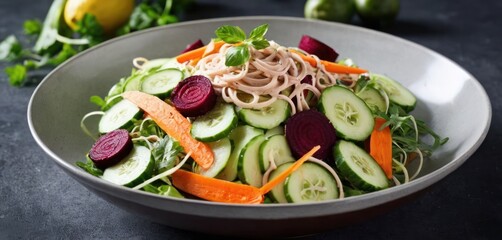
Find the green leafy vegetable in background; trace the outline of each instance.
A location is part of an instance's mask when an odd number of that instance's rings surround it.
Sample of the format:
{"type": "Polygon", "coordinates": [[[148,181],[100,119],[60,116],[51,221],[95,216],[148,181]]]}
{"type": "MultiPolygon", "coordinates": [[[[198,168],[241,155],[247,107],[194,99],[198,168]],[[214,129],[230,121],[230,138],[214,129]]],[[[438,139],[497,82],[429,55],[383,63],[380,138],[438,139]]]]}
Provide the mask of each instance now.
{"type": "Polygon", "coordinates": [[[36,19],[26,20],[23,25],[24,32],[28,37],[28,39],[36,39],[32,48],[23,47],[20,41],[13,35],[7,36],[0,44],[0,61],[10,62],[15,64],[4,69],[9,79],[9,83],[13,86],[22,86],[26,84],[28,79],[34,76],[32,70],[43,69],[50,69],[62,63],[79,52],[102,42],[110,38],[128,33],[153,27],[178,22],[179,20],[178,15],[193,3],[193,0],[144,0],[137,5],[133,11],[127,23],[116,31],[115,35],[107,35],[94,15],[86,13],[82,19],[78,21],[76,30],[72,30],[63,19],[64,8],[67,0],[54,0],[51,5],[43,23],[36,19]]]}

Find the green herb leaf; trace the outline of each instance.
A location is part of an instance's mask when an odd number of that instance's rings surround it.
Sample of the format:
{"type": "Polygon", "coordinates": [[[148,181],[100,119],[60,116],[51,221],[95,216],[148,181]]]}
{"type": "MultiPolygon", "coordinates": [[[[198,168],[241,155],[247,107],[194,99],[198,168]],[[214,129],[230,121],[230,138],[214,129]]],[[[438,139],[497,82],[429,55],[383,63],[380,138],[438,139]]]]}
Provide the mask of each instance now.
{"type": "Polygon", "coordinates": [[[154,25],[154,24],[159,17],[160,15],[160,11],[155,8],[144,2],[140,4],[133,10],[129,22],[129,26],[131,30],[140,30],[148,28],[154,25]]]}
{"type": "Polygon", "coordinates": [[[106,104],[105,100],[104,100],[99,96],[95,95],[90,97],[90,102],[94,103],[95,104],[100,107],[102,107],[106,104]]]}
{"type": "Polygon", "coordinates": [[[31,20],[26,20],[23,25],[23,27],[25,34],[29,35],[33,35],[36,36],[40,34],[42,30],[42,24],[38,19],[35,19],[31,20]]]}
{"type": "Polygon", "coordinates": [[[93,175],[98,177],[103,175],[103,170],[100,169],[95,166],[91,159],[87,157],[87,161],[85,162],[83,162],[79,161],[75,164],[79,167],[89,173],[93,175]]]}
{"type": "Polygon", "coordinates": [[[237,26],[233,26],[226,25],[219,27],[215,32],[216,36],[225,42],[228,43],[232,44],[241,42],[245,40],[246,39],[246,35],[244,31],[239,27],[237,26]]]}
{"type": "Polygon", "coordinates": [[[48,60],[48,64],[50,64],[56,66],[62,63],[73,56],[77,54],[77,52],[72,46],[68,44],[64,44],[62,49],[57,55],[53,57],[48,60]]]}
{"type": "Polygon", "coordinates": [[[249,39],[254,40],[263,40],[264,37],[268,30],[269,25],[268,24],[264,24],[257,27],[252,30],[249,36],[249,39]]]}
{"type": "Polygon", "coordinates": [[[21,54],[22,50],[22,46],[14,35],[10,35],[4,40],[0,43],[0,61],[13,61],[17,59],[18,59],[21,54]]]}
{"type": "Polygon", "coordinates": [[[249,60],[250,56],[249,50],[247,44],[241,44],[243,45],[236,46],[229,48],[226,54],[225,65],[228,66],[238,66],[243,64],[249,60]]]}
{"type": "Polygon", "coordinates": [[[154,149],[152,150],[152,154],[155,160],[156,168],[159,172],[159,173],[171,168],[175,165],[177,158],[178,153],[182,151],[182,149],[178,142],[167,135],[161,140],[154,145],[154,149]]]}
{"type": "Polygon", "coordinates": [[[148,192],[164,196],[167,196],[180,198],[184,198],[184,197],[177,189],[172,186],[164,184],[158,187],[157,187],[152,184],[147,184],[149,185],[146,185],[142,188],[147,192],[148,192]]]}
{"type": "Polygon", "coordinates": [[[27,68],[24,66],[20,64],[16,64],[16,65],[8,67],[5,68],[5,72],[7,75],[9,79],[9,83],[13,86],[22,86],[27,77],[27,68]]]}
{"type": "Polygon", "coordinates": [[[76,23],[77,27],[77,28],[76,32],[80,34],[82,38],[88,39],[90,44],[88,45],[93,46],[104,41],[104,31],[102,27],[95,16],[91,14],[87,13],[86,13],[81,20],[76,23]]]}
{"type": "Polygon", "coordinates": [[[263,49],[270,46],[270,44],[268,40],[262,39],[260,40],[253,40],[251,43],[254,48],[260,50],[258,49],[263,49]]]}
{"type": "Polygon", "coordinates": [[[156,24],[157,22],[157,26],[160,26],[169,24],[174,23],[179,21],[177,17],[173,15],[162,15],[157,19],[156,24]]]}

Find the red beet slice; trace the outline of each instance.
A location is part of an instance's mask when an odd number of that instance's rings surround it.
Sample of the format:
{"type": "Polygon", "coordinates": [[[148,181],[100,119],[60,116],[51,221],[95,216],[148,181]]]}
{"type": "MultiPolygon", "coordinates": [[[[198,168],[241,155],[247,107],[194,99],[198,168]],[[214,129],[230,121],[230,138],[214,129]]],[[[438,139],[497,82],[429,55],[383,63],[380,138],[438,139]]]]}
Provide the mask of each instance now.
{"type": "Polygon", "coordinates": [[[217,96],[212,86],[211,81],[207,77],[200,75],[194,75],[183,80],[176,86],[171,95],[171,100],[175,107],[183,116],[188,117],[196,117],[204,114],[211,110],[215,105],[217,96]]]}
{"type": "Polygon", "coordinates": [[[180,53],[184,53],[190,51],[191,51],[204,46],[204,44],[199,38],[197,41],[193,42],[193,43],[186,46],[186,48],[180,53]]]}
{"type": "Polygon", "coordinates": [[[97,167],[103,169],[114,165],[119,162],[127,156],[131,151],[133,147],[133,143],[128,131],[123,129],[118,129],[107,133],[99,138],[94,144],[91,148],[89,153],[89,157],[94,163],[97,167]]]}
{"type": "Polygon", "coordinates": [[[339,54],[332,48],[320,41],[307,35],[303,35],[298,46],[301,49],[310,54],[317,55],[320,59],[328,61],[335,62],[339,54]]]}
{"type": "Polygon", "coordinates": [[[333,146],[334,146],[336,139],[336,132],[334,127],[323,114],[315,110],[304,110],[306,111],[299,112],[294,115],[286,122],[285,129],[285,135],[289,146],[294,156],[298,158],[302,156],[315,146],[320,144],[321,148],[313,156],[320,159],[326,159],[329,155],[333,146]]]}

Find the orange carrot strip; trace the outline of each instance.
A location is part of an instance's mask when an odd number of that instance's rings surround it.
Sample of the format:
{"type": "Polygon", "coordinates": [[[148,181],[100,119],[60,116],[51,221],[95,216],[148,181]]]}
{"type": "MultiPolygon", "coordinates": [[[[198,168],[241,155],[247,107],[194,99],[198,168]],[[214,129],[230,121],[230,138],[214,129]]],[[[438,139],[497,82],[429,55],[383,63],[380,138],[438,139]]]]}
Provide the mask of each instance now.
{"type": "Polygon", "coordinates": [[[175,187],[183,191],[206,200],[218,202],[230,203],[253,204],[257,204],[262,203],[264,199],[264,195],[280,183],[293,172],[297,169],[318,150],[321,146],[316,146],[298,160],[291,166],[278,176],[260,188],[248,185],[240,184],[219,179],[206,177],[198,174],[183,170],[178,170],[172,174],[172,182],[175,187]]]}
{"type": "Polygon", "coordinates": [[[261,187],[260,190],[263,194],[265,194],[270,191],[278,184],[285,180],[290,174],[296,170],[307,160],[316,152],[320,149],[319,145],[313,148],[308,152],[305,154],[292,165],[279,175],[275,178],[271,180],[261,187]]]}
{"type": "MultiPolygon", "coordinates": [[[[209,45],[208,45],[183,53],[177,56],[176,59],[179,63],[183,63],[188,61],[202,58],[206,50],[209,45]]],[[[214,52],[212,53],[219,51],[219,50],[224,43],[223,41],[216,41],[218,42],[214,42],[214,49],[210,52],[214,52]]]]}
{"type": "Polygon", "coordinates": [[[253,204],[258,204],[263,202],[264,198],[262,192],[258,188],[248,185],[241,184],[214,178],[206,177],[198,174],[183,170],[179,170],[172,174],[172,181],[174,186],[183,191],[206,200],[218,202],[230,203],[253,204]]]}
{"type": "Polygon", "coordinates": [[[370,155],[374,158],[384,171],[388,178],[391,179],[392,177],[392,138],[389,126],[384,127],[386,128],[381,129],[386,120],[382,118],[375,118],[375,124],[374,129],[370,137],[370,155]]]}
{"type": "MultiPolygon", "coordinates": [[[[321,64],[324,65],[325,69],[330,72],[336,73],[349,74],[360,74],[368,72],[368,71],[364,69],[347,66],[333,62],[322,60],[320,60],[321,64]]],[[[312,57],[302,54],[302,53],[295,50],[290,50],[291,52],[296,54],[302,58],[305,61],[310,63],[310,65],[314,67],[317,66],[317,60],[312,57]]]]}
{"type": "Polygon", "coordinates": [[[202,168],[206,169],[210,167],[214,160],[213,152],[209,146],[193,138],[190,133],[191,123],[173,107],[156,97],[148,94],[136,91],[123,92],[122,97],[130,101],[146,112],[157,124],[161,128],[170,136],[177,140],[187,153],[188,152],[192,151],[192,157],[202,168]]]}

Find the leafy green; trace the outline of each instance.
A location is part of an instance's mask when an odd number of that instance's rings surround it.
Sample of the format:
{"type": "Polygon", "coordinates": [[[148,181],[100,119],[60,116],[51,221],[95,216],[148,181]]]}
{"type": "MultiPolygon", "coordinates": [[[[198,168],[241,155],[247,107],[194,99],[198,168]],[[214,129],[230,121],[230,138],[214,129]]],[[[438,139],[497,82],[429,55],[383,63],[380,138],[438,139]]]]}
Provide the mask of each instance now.
{"type": "Polygon", "coordinates": [[[408,114],[403,108],[396,104],[390,102],[388,113],[379,112],[378,115],[388,121],[381,127],[389,126],[391,131],[393,140],[397,146],[393,146],[393,154],[395,157],[402,153],[402,149],[406,152],[413,152],[418,149],[422,152],[424,156],[430,156],[436,149],[445,144],[448,140],[448,138],[443,138],[436,133],[426,125],[424,121],[418,120],[411,115],[408,114]],[[427,142],[420,136],[424,136],[424,135],[432,138],[432,142],[427,142]]]}
{"type": "Polygon", "coordinates": [[[246,38],[246,34],[241,28],[237,26],[232,26],[226,25],[218,28],[215,32],[218,38],[227,43],[233,44],[241,42],[245,40],[246,38]]]}
{"type": "Polygon", "coordinates": [[[226,59],[225,64],[228,66],[238,66],[244,64],[249,59],[250,55],[249,51],[248,46],[243,44],[244,45],[241,45],[230,48],[226,54],[226,59]]]}
{"type": "Polygon", "coordinates": [[[95,16],[91,14],[87,13],[86,13],[81,20],[76,23],[77,27],[77,28],[76,32],[80,34],[80,37],[88,40],[90,46],[93,46],[102,42],[105,40],[103,27],[100,24],[95,16]]]}
{"type": "Polygon", "coordinates": [[[12,61],[18,59],[20,56],[22,51],[22,47],[17,38],[13,35],[9,35],[7,38],[0,43],[0,60],[7,61],[12,61]]]}
{"type": "Polygon", "coordinates": [[[32,35],[37,36],[41,33],[42,29],[42,24],[38,19],[34,19],[32,20],[26,20],[23,25],[24,33],[28,35],[32,35]]]}
{"type": "Polygon", "coordinates": [[[175,13],[182,11],[185,8],[193,2],[191,1],[183,0],[166,0],[164,1],[144,1],[136,6],[132,13],[128,23],[121,28],[117,31],[117,35],[123,35],[131,32],[168,24],[178,22],[179,20],[175,13]]]}
{"type": "Polygon", "coordinates": [[[20,64],[16,64],[16,65],[8,67],[5,68],[5,72],[7,75],[9,79],[9,83],[13,86],[21,86],[26,78],[27,76],[27,68],[24,66],[20,64]]]}
{"type": "Polygon", "coordinates": [[[86,162],[77,161],[76,165],[84,170],[89,173],[93,175],[98,177],[103,175],[103,170],[97,168],[89,157],[88,156],[86,162]]]}
{"type": "MultiPolygon", "coordinates": [[[[9,36],[0,43],[0,61],[14,62],[14,65],[5,69],[6,74],[9,78],[9,83],[13,86],[23,86],[29,75],[29,71],[41,68],[51,68],[62,63],[79,52],[102,42],[114,36],[106,35],[103,30],[96,17],[90,14],[85,14],[81,20],[77,22],[77,28],[74,32],[65,23],[63,19],[63,11],[67,0],[54,0],[51,5],[43,22],[36,19],[26,20],[23,25],[24,34],[37,37],[35,42],[32,48],[24,48],[14,35],[9,36]]],[[[181,14],[194,0],[143,0],[135,8],[128,23],[117,31],[117,35],[121,35],[148,28],[172,23],[178,21],[177,15],[181,14]]],[[[109,102],[105,99],[106,105],[101,105],[102,109],[113,105],[113,102],[109,102]]]]}
{"type": "Polygon", "coordinates": [[[246,34],[240,27],[236,26],[225,25],[218,28],[215,32],[217,38],[227,43],[232,44],[238,44],[238,45],[231,47],[226,54],[226,58],[225,63],[226,66],[238,66],[243,64],[249,61],[250,56],[249,47],[253,47],[256,49],[262,49],[267,47],[270,45],[268,41],[264,37],[268,29],[268,24],[263,24],[253,29],[249,34],[249,38],[246,38],[246,34]]]}
{"type": "Polygon", "coordinates": [[[163,139],[159,141],[154,144],[154,148],[152,150],[152,155],[154,158],[156,164],[156,168],[159,174],[160,173],[175,166],[179,153],[183,150],[178,141],[173,139],[166,134],[163,139]]]}
{"type": "Polygon", "coordinates": [[[184,198],[184,197],[177,189],[172,186],[163,184],[163,185],[157,187],[151,184],[149,184],[143,187],[143,189],[147,192],[148,192],[164,196],[167,196],[180,198],[184,198]]]}

